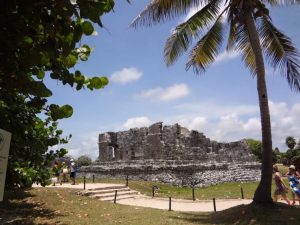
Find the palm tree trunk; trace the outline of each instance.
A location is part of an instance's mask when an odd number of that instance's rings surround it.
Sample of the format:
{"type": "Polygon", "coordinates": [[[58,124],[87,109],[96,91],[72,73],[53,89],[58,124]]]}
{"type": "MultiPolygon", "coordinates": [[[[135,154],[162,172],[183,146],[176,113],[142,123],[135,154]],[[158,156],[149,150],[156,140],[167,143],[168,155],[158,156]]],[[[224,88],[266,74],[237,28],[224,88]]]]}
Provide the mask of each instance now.
{"type": "Polygon", "coordinates": [[[259,99],[260,113],[261,119],[262,141],[262,157],[261,180],[255,192],[253,201],[256,203],[272,203],[273,201],[271,196],[272,174],[272,141],[271,128],[270,115],[268,101],[267,89],[266,84],[264,62],[259,37],[256,28],[253,16],[252,17],[251,11],[246,5],[248,1],[245,1],[245,24],[249,34],[250,43],[255,56],[256,70],[257,86],[257,90],[259,99]]]}

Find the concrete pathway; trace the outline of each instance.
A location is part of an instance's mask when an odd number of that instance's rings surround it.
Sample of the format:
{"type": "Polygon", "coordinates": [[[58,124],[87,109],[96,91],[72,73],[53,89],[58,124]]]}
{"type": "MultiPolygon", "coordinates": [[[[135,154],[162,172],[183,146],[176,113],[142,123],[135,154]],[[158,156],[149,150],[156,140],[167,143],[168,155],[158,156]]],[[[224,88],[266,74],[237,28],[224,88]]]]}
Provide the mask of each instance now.
{"type": "MultiPolygon", "coordinates": [[[[212,200],[198,200],[194,201],[190,200],[172,199],[171,204],[171,210],[178,211],[201,212],[210,212],[214,211],[214,206],[212,200]]],[[[169,210],[169,198],[154,198],[142,195],[137,195],[133,198],[125,199],[121,199],[117,201],[117,204],[129,205],[133,206],[146,207],[161,209],[169,210]]],[[[253,201],[249,199],[216,199],[216,210],[219,211],[227,209],[238,205],[245,204],[249,204],[253,201]]],[[[106,188],[118,186],[124,186],[124,184],[115,184],[93,183],[86,183],[86,190],[89,189],[106,188]]],[[[78,190],[83,190],[83,183],[75,184],[77,185],[72,185],[68,183],[63,183],[62,185],[58,184],[54,186],[48,186],[45,188],[70,188],[78,190]]],[[[33,185],[33,187],[42,187],[39,185],[33,185]]]]}

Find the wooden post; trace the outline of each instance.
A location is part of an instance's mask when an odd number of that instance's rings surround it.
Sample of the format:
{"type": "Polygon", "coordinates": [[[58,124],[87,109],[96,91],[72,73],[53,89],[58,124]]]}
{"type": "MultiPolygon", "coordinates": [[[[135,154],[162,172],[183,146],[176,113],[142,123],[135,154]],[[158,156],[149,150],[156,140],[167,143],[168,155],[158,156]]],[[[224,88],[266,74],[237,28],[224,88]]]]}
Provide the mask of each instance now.
{"type": "Polygon", "coordinates": [[[128,187],[128,182],[129,178],[127,174],[126,179],[126,187],[128,187]]]}
{"type": "Polygon", "coordinates": [[[93,173],[93,184],[95,181],[95,175],[93,173]]]}
{"type": "Polygon", "coordinates": [[[173,210],[171,208],[171,195],[169,198],[169,211],[173,210]]]}
{"type": "Polygon", "coordinates": [[[86,188],[86,177],[84,175],[83,179],[84,178],[83,180],[84,184],[84,191],[86,188]]]}
{"type": "Polygon", "coordinates": [[[154,197],[155,193],[155,188],[156,187],[152,186],[152,197],[154,197]]]}
{"type": "Polygon", "coordinates": [[[115,204],[116,204],[117,194],[117,190],[115,190],[114,203],[115,204]]]}
{"type": "Polygon", "coordinates": [[[216,205],[215,198],[213,198],[213,202],[214,212],[216,212],[216,205]]]}
{"type": "Polygon", "coordinates": [[[244,196],[243,187],[241,187],[241,196],[243,200],[244,198],[244,196]]]}
{"type": "Polygon", "coordinates": [[[195,200],[195,190],[193,186],[192,191],[192,198],[194,202],[195,200]]]}

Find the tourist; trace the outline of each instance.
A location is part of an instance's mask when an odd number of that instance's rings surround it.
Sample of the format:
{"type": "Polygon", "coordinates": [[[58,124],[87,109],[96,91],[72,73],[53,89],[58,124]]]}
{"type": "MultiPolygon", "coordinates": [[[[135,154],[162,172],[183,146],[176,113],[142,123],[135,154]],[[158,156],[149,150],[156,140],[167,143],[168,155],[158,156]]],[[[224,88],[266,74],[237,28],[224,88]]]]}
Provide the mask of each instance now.
{"type": "Polygon", "coordinates": [[[65,163],[66,162],[62,162],[61,169],[62,177],[61,184],[64,182],[68,182],[67,176],[68,172],[68,169],[65,163]]]}
{"type": "Polygon", "coordinates": [[[77,168],[75,163],[73,159],[70,160],[71,164],[70,169],[70,173],[71,185],[75,185],[76,173],[77,168]]]}
{"type": "Polygon", "coordinates": [[[294,165],[292,165],[289,167],[288,178],[289,182],[291,190],[292,190],[293,201],[292,203],[294,206],[296,198],[296,196],[300,204],[300,190],[298,186],[299,182],[300,175],[297,171],[294,165]]]}
{"type": "Polygon", "coordinates": [[[55,186],[56,183],[59,182],[59,178],[60,172],[59,165],[57,161],[54,161],[54,164],[52,168],[52,172],[54,176],[52,179],[52,186],[55,186]]]}
{"type": "Polygon", "coordinates": [[[281,195],[284,200],[289,204],[291,203],[287,197],[288,188],[287,188],[282,179],[281,175],[277,166],[275,165],[273,166],[274,178],[276,188],[274,194],[274,201],[277,202],[279,194],[280,195],[281,195]]]}

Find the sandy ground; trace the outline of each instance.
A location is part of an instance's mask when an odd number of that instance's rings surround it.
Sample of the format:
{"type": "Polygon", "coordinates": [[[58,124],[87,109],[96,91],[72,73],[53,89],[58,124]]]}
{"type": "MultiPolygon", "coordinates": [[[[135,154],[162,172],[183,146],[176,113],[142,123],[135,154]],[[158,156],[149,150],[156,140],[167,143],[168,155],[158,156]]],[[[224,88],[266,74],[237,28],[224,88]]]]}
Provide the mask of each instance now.
{"type": "MultiPolygon", "coordinates": [[[[171,210],[178,211],[210,212],[214,210],[213,200],[203,200],[199,201],[199,200],[194,201],[190,200],[172,199],[171,202],[171,210]]],[[[169,199],[156,198],[152,198],[145,196],[139,196],[138,198],[132,199],[125,199],[116,201],[119,204],[130,205],[135,206],[146,207],[169,210],[169,199]]],[[[249,199],[216,199],[215,202],[216,206],[216,210],[219,211],[235,206],[243,204],[249,204],[253,201],[249,199]]]]}
{"type": "MultiPolygon", "coordinates": [[[[194,201],[190,200],[172,199],[171,202],[171,210],[177,211],[204,212],[210,212],[214,210],[213,200],[198,200],[194,201]]],[[[124,199],[118,200],[117,203],[118,204],[128,205],[142,207],[147,207],[161,209],[169,210],[169,198],[153,198],[146,196],[142,195],[138,195],[138,196],[134,198],[124,199]]],[[[216,206],[216,210],[219,211],[232,207],[243,204],[249,204],[253,201],[250,199],[215,199],[216,206]]],[[[47,186],[47,188],[70,188],[79,190],[83,190],[83,183],[72,185],[68,183],[63,183],[62,185],[58,184],[54,186],[47,186]]],[[[121,184],[114,184],[92,183],[86,184],[86,189],[91,189],[108,187],[115,186],[125,186],[121,184]]],[[[42,187],[37,185],[33,185],[33,187],[42,187]]]]}

